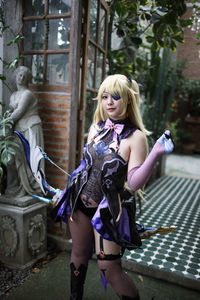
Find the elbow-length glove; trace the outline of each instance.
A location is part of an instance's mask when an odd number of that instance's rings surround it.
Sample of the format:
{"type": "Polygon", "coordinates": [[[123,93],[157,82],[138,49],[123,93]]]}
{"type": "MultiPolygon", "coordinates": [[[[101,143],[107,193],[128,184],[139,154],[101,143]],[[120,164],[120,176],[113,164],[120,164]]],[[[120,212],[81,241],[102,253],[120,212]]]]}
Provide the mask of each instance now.
{"type": "Polygon", "coordinates": [[[157,161],[160,156],[164,154],[167,154],[173,151],[174,147],[174,144],[172,140],[170,131],[166,130],[165,132],[156,142],[148,156],[142,165],[132,168],[128,173],[128,179],[127,177],[129,188],[130,186],[131,190],[135,191],[142,187],[148,180],[152,172],[153,168],[157,161]]]}

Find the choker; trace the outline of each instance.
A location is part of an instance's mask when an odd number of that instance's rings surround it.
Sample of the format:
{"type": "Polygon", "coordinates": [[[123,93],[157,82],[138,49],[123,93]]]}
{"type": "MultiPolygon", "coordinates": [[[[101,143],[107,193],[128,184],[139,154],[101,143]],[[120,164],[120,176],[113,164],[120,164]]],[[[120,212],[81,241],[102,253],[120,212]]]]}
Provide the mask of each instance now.
{"type": "Polygon", "coordinates": [[[111,118],[109,118],[112,123],[117,124],[128,124],[129,123],[130,125],[130,119],[128,118],[117,120],[115,120],[111,118]]]}

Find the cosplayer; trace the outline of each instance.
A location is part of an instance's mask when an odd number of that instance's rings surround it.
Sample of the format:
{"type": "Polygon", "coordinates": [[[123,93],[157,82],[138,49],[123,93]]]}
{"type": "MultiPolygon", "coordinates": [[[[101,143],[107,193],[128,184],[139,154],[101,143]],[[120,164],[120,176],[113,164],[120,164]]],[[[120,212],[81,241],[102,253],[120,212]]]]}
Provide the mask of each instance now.
{"type": "Polygon", "coordinates": [[[94,116],[94,120],[89,132],[88,141],[84,149],[83,158],[80,165],[72,174],[67,185],[53,211],[53,217],[58,221],[68,222],[72,238],[71,269],[71,300],[80,300],[83,296],[83,288],[89,259],[93,249],[93,243],[95,239],[95,249],[102,280],[110,284],[120,299],[140,299],[136,286],[121,267],[121,258],[125,249],[136,249],[142,245],[135,221],[135,201],[132,191],[138,190],[146,183],[159,156],[173,151],[173,143],[170,136],[170,132],[166,131],[155,144],[149,155],[146,136],[150,133],[144,128],[139,109],[139,89],[136,82],[122,75],[109,75],[100,86],[97,98],[98,104],[94,116]],[[129,184],[125,189],[125,182],[129,184]]]}

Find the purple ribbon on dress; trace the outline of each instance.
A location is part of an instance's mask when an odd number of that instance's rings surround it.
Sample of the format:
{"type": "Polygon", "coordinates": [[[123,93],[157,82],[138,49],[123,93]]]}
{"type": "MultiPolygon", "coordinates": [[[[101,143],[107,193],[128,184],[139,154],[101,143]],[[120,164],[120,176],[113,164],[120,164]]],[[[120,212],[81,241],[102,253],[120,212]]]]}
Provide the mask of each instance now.
{"type": "Polygon", "coordinates": [[[119,124],[111,123],[113,122],[109,119],[107,119],[104,127],[107,130],[106,133],[110,130],[111,130],[115,131],[113,133],[113,140],[116,141],[117,141],[117,135],[119,135],[122,131],[124,127],[124,124],[119,124]]]}

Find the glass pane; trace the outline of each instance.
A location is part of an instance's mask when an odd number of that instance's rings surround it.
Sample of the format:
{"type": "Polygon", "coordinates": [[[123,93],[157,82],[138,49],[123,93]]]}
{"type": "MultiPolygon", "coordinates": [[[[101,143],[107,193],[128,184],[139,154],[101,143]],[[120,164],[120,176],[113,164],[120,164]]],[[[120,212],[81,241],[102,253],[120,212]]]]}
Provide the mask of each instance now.
{"type": "Polygon", "coordinates": [[[49,0],[49,14],[60,14],[67,13],[71,11],[71,0],[49,0]]]}
{"type": "Polygon", "coordinates": [[[87,92],[86,95],[86,102],[85,119],[85,133],[89,133],[88,132],[93,120],[93,115],[96,108],[97,103],[98,102],[92,99],[96,97],[96,95],[95,94],[91,92],[87,92]]]}
{"type": "Polygon", "coordinates": [[[95,52],[95,47],[93,45],[89,44],[88,49],[88,58],[87,75],[87,87],[92,88],[94,87],[94,68],[95,52]]]}
{"type": "Polygon", "coordinates": [[[100,13],[99,28],[99,40],[98,42],[104,49],[105,45],[105,30],[106,14],[105,9],[102,7],[101,6],[100,13]]]}
{"type": "Polygon", "coordinates": [[[24,12],[24,16],[39,16],[44,15],[45,5],[45,0],[24,0],[23,2],[24,12]]]}
{"type": "Polygon", "coordinates": [[[64,85],[68,82],[69,64],[69,54],[51,54],[53,55],[48,55],[47,64],[47,82],[48,84],[59,85],[64,85]]]}
{"type": "Polygon", "coordinates": [[[104,56],[102,52],[98,51],[97,60],[96,75],[96,88],[98,89],[102,81],[103,67],[103,60],[104,56]]]}
{"type": "Polygon", "coordinates": [[[55,50],[60,49],[64,49],[69,48],[70,44],[70,19],[68,18],[62,19],[64,18],[60,19],[50,19],[49,21],[49,25],[48,44],[48,49],[55,50]]]}
{"type": "Polygon", "coordinates": [[[44,23],[43,19],[42,21],[35,20],[33,21],[25,21],[24,24],[24,49],[25,51],[38,50],[43,50],[44,42],[44,23]]]}
{"type": "Polygon", "coordinates": [[[96,41],[96,36],[97,20],[97,15],[98,1],[96,0],[91,0],[90,15],[90,39],[93,39],[91,40],[96,41]]]}
{"type": "Polygon", "coordinates": [[[44,62],[43,55],[26,55],[24,58],[24,65],[30,69],[32,73],[32,83],[36,84],[40,84],[43,83],[43,70],[44,62]]]}

